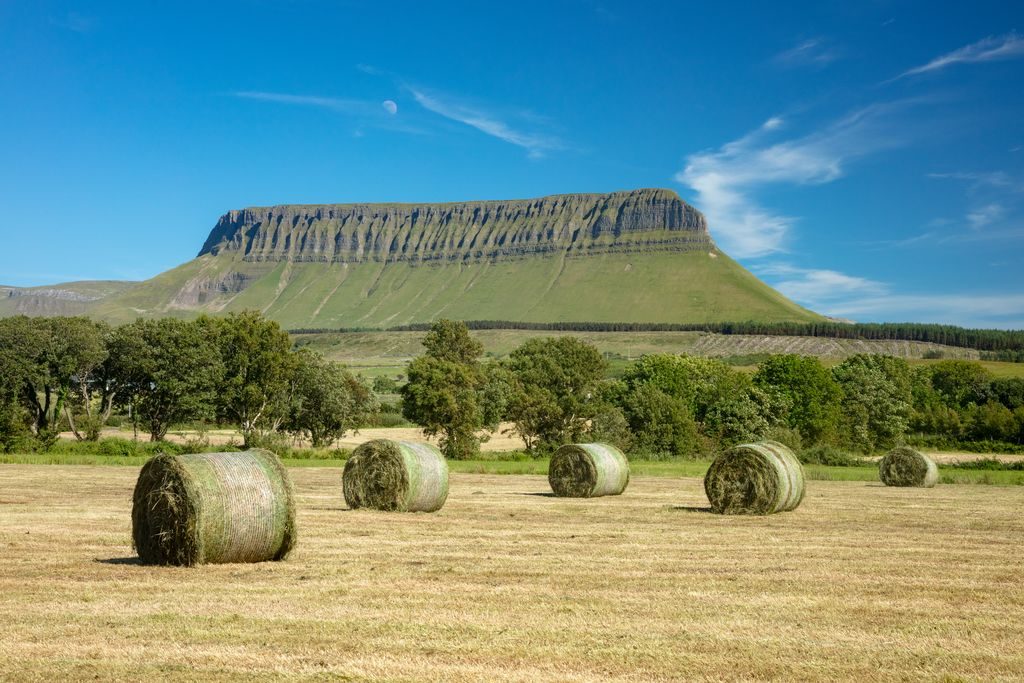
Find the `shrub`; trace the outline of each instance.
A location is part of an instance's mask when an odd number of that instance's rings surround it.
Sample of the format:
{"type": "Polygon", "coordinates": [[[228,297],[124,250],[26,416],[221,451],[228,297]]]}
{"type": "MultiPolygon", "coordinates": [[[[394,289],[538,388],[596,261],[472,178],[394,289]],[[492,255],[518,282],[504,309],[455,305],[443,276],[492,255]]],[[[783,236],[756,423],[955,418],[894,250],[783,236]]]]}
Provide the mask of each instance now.
{"type": "Polygon", "coordinates": [[[777,425],[768,430],[765,436],[766,439],[779,442],[788,447],[796,453],[799,453],[803,448],[803,439],[799,430],[781,425],[777,425]]]}
{"type": "Polygon", "coordinates": [[[598,409],[591,422],[591,427],[587,437],[590,441],[597,442],[609,443],[624,451],[629,451],[634,444],[634,436],[630,430],[628,422],[622,410],[612,405],[604,405],[598,409]]]}
{"type": "Polygon", "coordinates": [[[266,433],[254,433],[249,436],[247,447],[251,449],[258,448],[269,450],[281,457],[290,457],[293,450],[293,444],[287,435],[279,432],[268,432],[266,433]]]}
{"type": "Polygon", "coordinates": [[[625,399],[625,412],[629,425],[635,436],[634,446],[637,451],[653,456],[692,457],[701,450],[701,442],[696,424],[686,404],[680,399],[670,395],[650,384],[643,384],[630,393],[625,399]]]}
{"type": "Polygon", "coordinates": [[[384,375],[374,378],[372,385],[372,390],[378,394],[394,394],[398,392],[399,388],[397,382],[393,379],[384,375]]]}
{"type": "Polygon", "coordinates": [[[834,446],[828,445],[817,445],[803,450],[798,453],[798,457],[803,464],[816,464],[830,466],[860,466],[865,464],[862,458],[850,454],[834,446]]]}
{"type": "Polygon", "coordinates": [[[414,424],[404,417],[400,411],[381,411],[369,415],[367,421],[367,426],[375,428],[390,428],[407,426],[411,426],[414,424]]]}

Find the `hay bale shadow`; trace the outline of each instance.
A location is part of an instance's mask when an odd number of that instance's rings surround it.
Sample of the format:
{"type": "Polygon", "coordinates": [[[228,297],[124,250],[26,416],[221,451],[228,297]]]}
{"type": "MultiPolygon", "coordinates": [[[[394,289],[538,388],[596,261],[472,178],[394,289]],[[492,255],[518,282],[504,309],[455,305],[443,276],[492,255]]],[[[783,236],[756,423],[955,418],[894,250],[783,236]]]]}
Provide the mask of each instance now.
{"type": "Polygon", "coordinates": [[[97,558],[93,562],[114,565],[130,565],[143,566],[142,560],[136,556],[129,557],[122,557],[101,559],[97,558]]]}
{"type": "Polygon", "coordinates": [[[553,498],[558,497],[552,492],[517,492],[512,495],[527,496],[553,498]]]}
{"type": "Polygon", "coordinates": [[[677,505],[672,505],[670,509],[688,512],[713,513],[713,509],[709,506],[699,506],[677,505]]]}

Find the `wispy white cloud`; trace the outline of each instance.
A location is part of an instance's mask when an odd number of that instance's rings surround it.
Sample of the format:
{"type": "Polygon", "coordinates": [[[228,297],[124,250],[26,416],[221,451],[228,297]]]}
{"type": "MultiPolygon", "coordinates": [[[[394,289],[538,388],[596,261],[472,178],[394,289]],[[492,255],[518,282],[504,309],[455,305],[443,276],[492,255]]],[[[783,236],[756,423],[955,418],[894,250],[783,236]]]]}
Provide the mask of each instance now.
{"type": "Polygon", "coordinates": [[[544,134],[519,130],[492,114],[419,89],[410,87],[409,90],[416,102],[429,111],[454,121],[464,124],[493,137],[526,150],[530,158],[541,158],[548,152],[565,148],[563,143],[557,137],[544,134]]]}
{"type": "Polygon", "coordinates": [[[1002,36],[990,36],[978,41],[938,57],[925,64],[905,71],[891,80],[895,80],[906,77],[940,70],[958,63],[979,63],[1006,60],[1024,57],[1024,38],[1014,31],[1002,36]]]}
{"type": "Polygon", "coordinates": [[[832,305],[828,310],[830,315],[864,320],[932,322],[960,325],[970,327],[1024,329],[1024,294],[954,294],[896,295],[888,294],[883,296],[858,297],[832,305]]]}
{"type": "Polygon", "coordinates": [[[1017,222],[1024,223],[1024,219],[1020,219],[1019,208],[1024,190],[1024,182],[1003,171],[967,172],[933,173],[928,174],[928,178],[956,180],[967,184],[967,195],[970,205],[964,218],[971,229],[977,231],[995,225],[1017,222]]]}
{"type": "Polygon", "coordinates": [[[231,94],[239,98],[298,105],[318,107],[346,113],[367,113],[378,108],[375,103],[369,101],[310,95],[298,95],[281,93],[257,91],[236,91],[231,94]]]}
{"type": "Polygon", "coordinates": [[[978,230],[999,221],[1006,214],[1006,210],[1004,206],[998,203],[991,203],[986,205],[976,208],[968,212],[966,218],[971,229],[978,230]]]}
{"type": "Polygon", "coordinates": [[[841,301],[856,295],[881,295],[887,293],[887,286],[880,282],[860,277],[848,275],[834,270],[801,268],[786,264],[770,264],[754,268],[758,275],[772,278],[774,287],[790,298],[814,307],[826,306],[831,302],[841,301]]]}
{"type": "Polygon", "coordinates": [[[823,67],[840,58],[841,54],[838,49],[830,45],[826,38],[816,37],[802,41],[793,47],[775,55],[772,61],[781,66],[792,67],[809,66],[819,68],[823,67]]]}
{"type": "Polygon", "coordinates": [[[325,109],[347,116],[355,129],[351,132],[355,138],[362,138],[366,133],[365,128],[420,135],[429,132],[404,116],[399,116],[399,105],[393,100],[379,101],[316,95],[306,95],[261,91],[236,91],[229,94],[236,98],[304,107],[325,109]]]}
{"type": "MultiPolygon", "coordinates": [[[[1004,242],[1019,245],[1024,235],[1024,224],[996,229],[974,230],[952,229],[944,231],[931,230],[904,238],[859,242],[855,244],[874,250],[883,250],[913,247],[958,247],[965,244],[990,243],[1004,242]]],[[[952,221],[944,221],[944,225],[962,225],[962,222],[952,221]]]]}
{"type": "Polygon", "coordinates": [[[915,101],[875,104],[856,111],[811,134],[786,140],[771,141],[784,122],[775,116],[752,132],[715,150],[690,155],[683,170],[676,174],[676,180],[697,192],[697,206],[707,215],[710,231],[729,253],[741,258],[757,257],[783,250],[789,233],[797,219],[762,207],[754,196],[758,189],[772,184],[812,185],[828,183],[841,177],[848,162],[856,158],[905,143],[910,135],[895,130],[894,114],[915,101]]]}
{"type": "Polygon", "coordinates": [[[787,296],[815,311],[835,317],[877,321],[896,321],[939,322],[978,327],[992,327],[1015,328],[1024,327],[1024,294],[964,294],[954,293],[902,294],[894,292],[891,284],[830,270],[801,268],[783,263],[755,267],[755,272],[787,296]]]}
{"type": "Polygon", "coordinates": [[[1016,187],[1018,191],[1024,191],[1024,184],[1017,184],[1007,173],[1000,171],[993,172],[963,172],[941,173],[929,173],[927,177],[935,179],[948,179],[966,181],[971,183],[972,187],[977,188],[985,186],[990,186],[996,188],[1012,188],[1016,187]]]}

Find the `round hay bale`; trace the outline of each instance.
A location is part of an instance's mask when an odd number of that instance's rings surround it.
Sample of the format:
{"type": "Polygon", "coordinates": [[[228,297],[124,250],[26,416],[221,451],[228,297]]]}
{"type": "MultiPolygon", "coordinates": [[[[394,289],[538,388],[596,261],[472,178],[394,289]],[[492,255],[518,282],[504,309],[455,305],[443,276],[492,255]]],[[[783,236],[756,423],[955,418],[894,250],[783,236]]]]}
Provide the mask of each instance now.
{"type": "Polygon", "coordinates": [[[930,488],[935,486],[938,481],[938,473],[937,466],[931,458],[911,448],[904,446],[899,446],[887,453],[879,463],[879,473],[881,481],[887,486],[906,487],[921,487],[930,488]]]}
{"type": "Polygon", "coordinates": [[[380,439],[368,442],[358,447],[346,463],[343,474],[343,493],[347,505],[354,509],[365,507],[387,511],[433,512],[440,509],[445,503],[448,493],[448,467],[442,454],[437,448],[429,444],[380,439]]]}
{"type": "Polygon", "coordinates": [[[705,475],[704,486],[713,511],[722,514],[768,514],[795,509],[801,502],[805,492],[803,467],[790,449],[781,443],[770,441],[734,446],[717,457],[705,475]]]}
{"type": "Polygon", "coordinates": [[[592,497],[622,494],[629,481],[629,464],[623,453],[617,447],[604,443],[565,444],[555,451],[550,460],[548,478],[553,492],[559,497],[592,497]]]}
{"type": "Polygon", "coordinates": [[[282,560],[296,544],[294,493],[288,473],[276,455],[269,451],[257,449],[241,452],[155,456],[142,467],[134,492],[132,516],[134,546],[144,564],[192,566],[207,563],[234,563],[282,560]]]}

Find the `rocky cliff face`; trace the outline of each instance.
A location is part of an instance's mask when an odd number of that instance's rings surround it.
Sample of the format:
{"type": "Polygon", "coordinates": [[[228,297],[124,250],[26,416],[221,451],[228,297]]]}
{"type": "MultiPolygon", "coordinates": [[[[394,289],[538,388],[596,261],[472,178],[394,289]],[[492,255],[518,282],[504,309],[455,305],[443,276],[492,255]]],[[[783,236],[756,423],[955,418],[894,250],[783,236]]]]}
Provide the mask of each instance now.
{"type": "Polygon", "coordinates": [[[464,262],[510,260],[526,256],[564,253],[569,256],[609,253],[703,250],[714,246],[708,233],[703,215],[669,190],[647,189],[616,193],[559,195],[527,200],[491,201],[437,204],[370,204],[292,205],[236,210],[223,215],[212,231],[199,255],[235,253],[248,262],[282,261],[339,263],[382,262],[464,262]]]}

